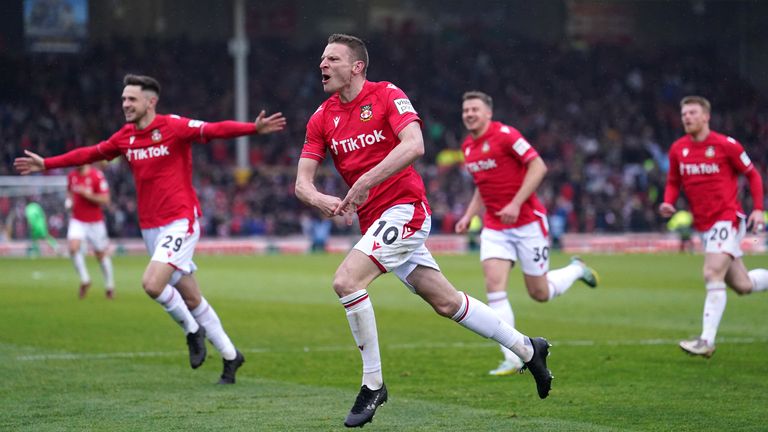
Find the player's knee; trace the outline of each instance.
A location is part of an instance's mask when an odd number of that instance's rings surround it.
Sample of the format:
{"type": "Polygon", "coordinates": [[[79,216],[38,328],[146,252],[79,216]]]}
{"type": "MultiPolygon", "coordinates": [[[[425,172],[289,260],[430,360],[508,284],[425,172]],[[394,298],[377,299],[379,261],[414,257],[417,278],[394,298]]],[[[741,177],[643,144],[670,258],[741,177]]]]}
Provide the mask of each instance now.
{"type": "Polygon", "coordinates": [[[748,284],[735,284],[731,285],[731,288],[739,295],[745,295],[751,293],[753,287],[751,282],[750,280],[748,284]]]}
{"type": "Polygon", "coordinates": [[[337,273],[334,277],[333,284],[333,288],[336,293],[339,297],[343,297],[347,295],[351,294],[361,289],[355,282],[352,278],[348,277],[348,276],[337,273]]]}
{"type": "Polygon", "coordinates": [[[738,294],[737,295],[741,296],[749,294],[752,291],[750,290],[746,290],[735,288],[734,287],[734,291],[738,294]]]}
{"type": "Polygon", "coordinates": [[[713,268],[708,266],[704,266],[702,272],[705,282],[717,281],[723,279],[723,276],[713,268]]]}
{"type": "Polygon", "coordinates": [[[165,283],[161,283],[158,279],[146,274],[142,278],[142,286],[144,290],[149,296],[153,298],[157,298],[162,292],[165,286],[165,283]]]}
{"type": "Polygon", "coordinates": [[[486,278],[485,284],[487,292],[491,292],[504,291],[506,288],[504,281],[498,278],[486,278]]]}
{"type": "Polygon", "coordinates": [[[529,296],[534,300],[538,302],[547,302],[549,299],[549,294],[548,290],[538,289],[529,289],[529,296]]]}
{"type": "Polygon", "coordinates": [[[182,296],[185,303],[185,304],[190,311],[196,308],[200,305],[202,299],[201,295],[200,295],[196,293],[191,295],[187,294],[184,296],[182,296]]]}

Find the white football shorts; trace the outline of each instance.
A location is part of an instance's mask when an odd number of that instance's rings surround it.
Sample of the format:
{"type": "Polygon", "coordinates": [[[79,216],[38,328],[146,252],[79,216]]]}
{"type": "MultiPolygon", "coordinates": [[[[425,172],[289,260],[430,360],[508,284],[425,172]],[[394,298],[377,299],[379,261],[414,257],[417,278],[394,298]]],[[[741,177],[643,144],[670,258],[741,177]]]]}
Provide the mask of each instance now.
{"type": "Polygon", "coordinates": [[[746,224],[744,219],[741,217],[738,227],[734,227],[732,221],[718,221],[707,231],[700,234],[704,245],[705,253],[724,253],[730,255],[735,259],[744,256],[740,246],[743,239],[746,233],[746,224]]]}
{"type": "Polygon", "coordinates": [[[67,240],[77,240],[86,241],[96,252],[103,252],[109,247],[109,241],[105,221],[89,222],[84,222],[70,217],[67,233],[67,240]]]}
{"type": "Polygon", "coordinates": [[[518,262],[523,273],[532,276],[540,276],[546,274],[549,269],[549,256],[550,248],[547,234],[548,228],[546,218],[542,218],[541,221],[535,221],[519,227],[501,230],[483,228],[480,238],[480,260],[482,261],[493,258],[518,262]]]}
{"type": "Polygon", "coordinates": [[[190,225],[188,219],[179,219],[164,226],[142,230],[142,236],[151,260],[169,264],[177,270],[171,280],[171,285],[175,284],[181,276],[193,273],[197,268],[192,260],[195,248],[200,236],[200,229],[197,219],[190,229],[190,225]]]}
{"type": "Polygon", "coordinates": [[[439,271],[440,269],[433,257],[425,245],[431,226],[431,216],[427,213],[425,205],[421,202],[413,204],[398,204],[386,210],[370,227],[354,247],[369,256],[382,272],[393,272],[412,292],[415,288],[407,282],[407,278],[414,269],[419,265],[432,268],[439,271]]]}

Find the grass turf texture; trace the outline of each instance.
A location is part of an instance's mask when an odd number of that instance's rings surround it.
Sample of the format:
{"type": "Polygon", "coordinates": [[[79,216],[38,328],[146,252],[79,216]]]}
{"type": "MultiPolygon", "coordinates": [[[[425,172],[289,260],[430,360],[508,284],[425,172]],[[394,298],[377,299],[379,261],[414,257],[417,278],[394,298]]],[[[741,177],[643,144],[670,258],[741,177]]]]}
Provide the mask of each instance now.
{"type": "MultiPolygon", "coordinates": [[[[234,386],[214,386],[221,369],[221,359],[210,344],[207,362],[198,370],[189,369],[183,334],[158,305],[146,297],[139,285],[146,257],[118,257],[114,260],[117,285],[116,301],[105,300],[100,272],[91,258],[87,261],[94,283],[86,300],[77,300],[77,278],[68,259],[0,260],[0,430],[37,431],[70,430],[134,431],[139,430],[339,430],[359,388],[361,363],[342,309],[329,284],[340,255],[313,256],[198,257],[198,280],[231,337],[247,358],[234,386]]],[[[499,378],[486,375],[501,359],[496,345],[433,313],[429,307],[390,274],[377,280],[369,290],[376,310],[385,377],[391,398],[366,429],[377,431],[514,430],[538,431],[563,430],[764,430],[768,421],[768,293],[738,298],[732,291],[720,329],[717,354],[710,360],[685,356],[676,345],[676,340],[699,334],[704,291],[700,278],[701,256],[673,255],[585,256],[585,260],[600,271],[603,285],[593,291],[579,282],[564,296],[544,305],[527,298],[518,268],[512,271],[509,290],[519,329],[530,336],[546,335],[553,344],[549,363],[555,377],[549,399],[539,400],[530,373],[499,378]]],[[[476,255],[438,257],[438,261],[456,286],[484,300],[481,269],[476,255]]],[[[746,257],[747,267],[766,266],[766,256],[746,257]]],[[[552,269],[568,263],[568,256],[554,254],[552,269]]]]}

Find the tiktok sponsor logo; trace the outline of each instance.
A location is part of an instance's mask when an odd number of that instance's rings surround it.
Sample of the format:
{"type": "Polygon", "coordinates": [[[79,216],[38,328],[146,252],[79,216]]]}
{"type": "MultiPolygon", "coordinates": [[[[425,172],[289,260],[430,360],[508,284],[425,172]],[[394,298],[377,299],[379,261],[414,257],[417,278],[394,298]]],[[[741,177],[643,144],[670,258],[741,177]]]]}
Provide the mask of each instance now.
{"type": "Polygon", "coordinates": [[[497,162],[492,157],[488,159],[481,160],[474,162],[468,162],[466,165],[467,170],[471,173],[474,173],[487,170],[494,169],[498,167],[497,162]]]}
{"type": "Polygon", "coordinates": [[[152,146],[144,148],[134,149],[130,149],[126,150],[126,158],[129,162],[132,161],[144,160],[153,158],[157,157],[168,156],[170,155],[168,147],[165,145],[158,146],[152,146]]]}
{"type": "Polygon", "coordinates": [[[691,164],[679,163],[679,171],[681,175],[709,175],[716,174],[720,173],[719,163],[703,163],[691,164]]]}
{"type": "Polygon", "coordinates": [[[339,141],[332,139],[331,148],[335,155],[339,155],[339,148],[346,154],[377,143],[385,140],[385,136],[383,135],[383,131],[374,130],[372,134],[361,134],[354,137],[343,139],[339,141]]]}

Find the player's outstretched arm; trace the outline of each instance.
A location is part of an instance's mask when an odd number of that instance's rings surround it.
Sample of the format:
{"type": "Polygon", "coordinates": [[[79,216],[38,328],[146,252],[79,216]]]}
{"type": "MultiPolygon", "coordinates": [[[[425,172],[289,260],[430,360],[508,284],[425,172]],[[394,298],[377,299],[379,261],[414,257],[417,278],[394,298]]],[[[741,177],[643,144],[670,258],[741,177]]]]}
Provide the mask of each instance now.
{"type": "Polygon", "coordinates": [[[228,120],[217,122],[205,123],[203,128],[200,129],[200,138],[204,138],[202,142],[206,142],[213,139],[226,139],[255,134],[268,134],[280,131],[284,129],[286,125],[286,120],[280,112],[267,116],[263,109],[259,114],[254,122],[241,122],[232,120],[228,120]]]}
{"type": "Polygon", "coordinates": [[[26,157],[15,158],[14,167],[20,174],[25,175],[46,170],[66,167],[71,166],[78,166],[102,160],[108,160],[118,156],[120,153],[116,147],[112,148],[108,147],[108,142],[103,142],[96,145],[81,147],[59,155],[43,159],[41,156],[30,151],[25,150],[26,157]],[[104,145],[105,154],[100,149],[100,145],[104,145]]]}
{"type": "Polygon", "coordinates": [[[24,150],[27,157],[19,157],[14,160],[14,169],[22,175],[26,175],[37,172],[41,172],[45,170],[45,164],[43,158],[37,154],[28,150],[24,150]]]}
{"type": "Polygon", "coordinates": [[[269,116],[266,116],[265,110],[262,110],[257,117],[254,123],[258,134],[267,134],[283,130],[287,123],[286,119],[280,111],[269,116]]]}

